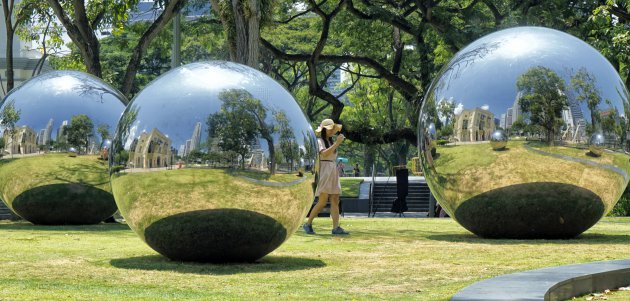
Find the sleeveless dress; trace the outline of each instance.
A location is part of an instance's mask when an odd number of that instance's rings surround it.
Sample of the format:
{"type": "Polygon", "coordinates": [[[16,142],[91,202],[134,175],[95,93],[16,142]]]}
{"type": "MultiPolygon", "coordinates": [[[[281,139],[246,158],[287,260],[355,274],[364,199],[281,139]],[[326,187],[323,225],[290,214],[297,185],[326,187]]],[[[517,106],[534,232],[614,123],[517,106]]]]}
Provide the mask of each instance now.
{"type": "Polygon", "coordinates": [[[341,187],[338,170],[336,166],[337,156],[337,152],[334,152],[325,157],[321,152],[326,149],[323,138],[317,138],[318,144],[320,160],[319,167],[319,179],[315,195],[319,195],[320,193],[335,194],[341,194],[341,187]]]}

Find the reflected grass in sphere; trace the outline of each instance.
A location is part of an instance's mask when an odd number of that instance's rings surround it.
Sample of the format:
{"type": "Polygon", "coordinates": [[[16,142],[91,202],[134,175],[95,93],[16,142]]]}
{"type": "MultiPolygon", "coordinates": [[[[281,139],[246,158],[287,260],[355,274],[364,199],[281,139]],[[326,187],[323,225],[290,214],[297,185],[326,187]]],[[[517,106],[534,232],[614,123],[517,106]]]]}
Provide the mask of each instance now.
{"type": "Polygon", "coordinates": [[[614,129],[623,128],[628,103],[626,87],[612,65],[596,50],[584,42],[566,33],[541,27],[517,27],[499,31],[480,38],[458,52],[436,77],[426,94],[419,118],[420,157],[427,182],[440,205],[465,228],[482,237],[503,238],[573,238],[586,230],[612,209],[627,185],[630,171],[629,157],[622,147],[628,144],[614,129]],[[428,152],[428,130],[434,124],[452,127],[451,143],[437,147],[437,155],[428,152]],[[614,143],[607,152],[587,151],[590,133],[599,131],[614,143]],[[506,143],[507,151],[495,151],[497,144],[494,134],[499,128],[515,134],[506,143]]]}
{"type": "Polygon", "coordinates": [[[161,254],[174,260],[209,262],[250,262],[261,258],[281,245],[299,226],[313,200],[313,169],[317,153],[314,132],[295,100],[286,90],[266,75],[249,67],[229,62],[212,61],[189,64],[170,71],[152,82],[133,99],[122,116],[110,152],[112,190],[121,213],[131,227],[148,245],[161,254]]]}
{"type": "Polygon", "coordinates": [[[96,77],[78,71],[56,71],[43,74],[29,80],[11,91],[4,99],[0,107],[3,116],[11,116],[5,122],[2,134],[5,144],[0,162],[0,192],[3,200],[14,213],[35,224],[57,225],[64,224],[95,224],[111,216],[117,210],[108,181],[108,162],[98,156],[100,145],[115,129],[117,121],[124,109],[125,97],[115,89],[96,77]],[[102,128],[101,134],[97,132],[98,127],[102,128]]]}

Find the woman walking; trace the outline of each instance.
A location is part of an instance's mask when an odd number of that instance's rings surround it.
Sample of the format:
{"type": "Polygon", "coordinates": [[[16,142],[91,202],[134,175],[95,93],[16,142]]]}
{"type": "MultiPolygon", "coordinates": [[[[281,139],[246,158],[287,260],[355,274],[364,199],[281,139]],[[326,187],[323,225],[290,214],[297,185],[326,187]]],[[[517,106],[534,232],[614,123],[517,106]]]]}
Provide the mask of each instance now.
{"type": "Polygon", "coordinates": [[[339,132],[342,128],[342,124],[335,124],[332,119],[324,119],[315,131],[321,137],[318,138],[319,158],[319,180],[315,194],[319,196],[319,201],[311,211],[307,222],[303,226],[304,231],[308,234],[315,234],[312,225],[313,220],[326,205],[330,200],[330,215],[332,219],[333,226],[332,235],[345,235],[349,233],[339,226],[339,198],[341,191],[341,187],[339,177],[339,173],[336,167],[337,149],[341,144],[345,138],[343,134],[339,134],[333,143],[332,136],[339,132]]]}

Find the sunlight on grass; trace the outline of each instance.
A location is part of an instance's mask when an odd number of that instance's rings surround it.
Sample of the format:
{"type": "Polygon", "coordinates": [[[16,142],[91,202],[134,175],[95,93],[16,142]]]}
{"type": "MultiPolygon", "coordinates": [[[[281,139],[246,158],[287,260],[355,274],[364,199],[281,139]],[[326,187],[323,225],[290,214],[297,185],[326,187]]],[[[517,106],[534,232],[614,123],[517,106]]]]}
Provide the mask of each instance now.
{"type": "Polygon", "coordinates": [[[218,265],[174,262],[157,255],[124,225],[105,224],[90,226],[44,227],[21,223],[1,222],[0,267],[0,295],[2,299],[37,300],[164,300],[187,299],[206,300],[215,299],[238,300],[298,299],[303,300],[371,300],[376,299],[399,300],[447,300],[461,288],[480,280],[503,274],[532,269],[594,261],[630,258],[630,218],[606,218],[575,240],[490,240],[478,238],[463,229],[450,219],[358,218],[342,220],[342,225],[353,234],[347,237],[333,237],[330,233],[330,219],[317,218],[314,225],[315,231],[322,234],[311,236],[299,232],[274,252],[254,264],[218,265]]]}

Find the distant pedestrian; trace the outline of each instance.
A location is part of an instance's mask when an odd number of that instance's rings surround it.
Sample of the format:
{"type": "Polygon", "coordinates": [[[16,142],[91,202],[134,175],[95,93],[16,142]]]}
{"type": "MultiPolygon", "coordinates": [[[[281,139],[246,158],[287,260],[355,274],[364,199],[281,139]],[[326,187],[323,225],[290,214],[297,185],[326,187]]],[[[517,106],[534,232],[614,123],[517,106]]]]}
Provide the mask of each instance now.
{"type": "Polygon", "coordinates": [[[354,177],[359,177],[360,175],[360,170],[359,165],[360,164],[356,163],[354,169],[353,168],[354,173],[354,177]]]}
{"type": "Polygon", "coordinates": [[[344,176],[345,166],[341,159],[339,159],[338,162],[337,166],[338,172],[340,177],[342,177],[344,176]]]}
{"type": "Polygon", "coordinates": [[[330,200],[330,214],[333,224],[332,235],[344,235],[349,233],[339,226],[339,197],[341,192],[340,175],[335,164],[337,161],[337,149],[345,139],[344,134],[339,134],[333,143],[332,136],[340,131],[342,127],[341,123],[336,125],[332,119],[325,119],[315,131],[318,134],[322,136],[318,138],[319,162],[319,179],[315,194],[319,196],[319,201],[311,211],[307,221],[303,226],[304,231],[308,234],[315,234],[312,225],[313,220],[326,205],[330,200]]]}

